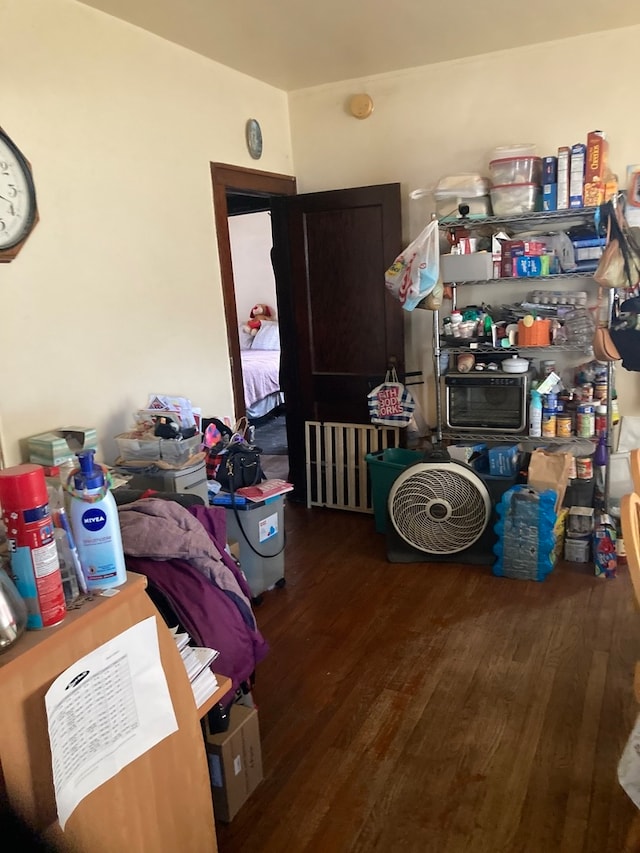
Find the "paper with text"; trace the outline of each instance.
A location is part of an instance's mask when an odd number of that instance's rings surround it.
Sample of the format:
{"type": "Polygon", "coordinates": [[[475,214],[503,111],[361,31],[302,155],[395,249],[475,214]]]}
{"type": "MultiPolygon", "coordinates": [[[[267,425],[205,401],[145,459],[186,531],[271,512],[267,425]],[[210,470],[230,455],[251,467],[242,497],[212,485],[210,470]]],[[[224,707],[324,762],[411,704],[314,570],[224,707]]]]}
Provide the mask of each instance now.
{"type": "Polygon", "coordinates": [[[160,656],[156,620],[153,616],[138,623],[79,660],[56,679],[46,693],[45,700],[52,757],[54,785],[59,821],[63,829],[68,818],[82,799],[178,728],[160,656]]]}

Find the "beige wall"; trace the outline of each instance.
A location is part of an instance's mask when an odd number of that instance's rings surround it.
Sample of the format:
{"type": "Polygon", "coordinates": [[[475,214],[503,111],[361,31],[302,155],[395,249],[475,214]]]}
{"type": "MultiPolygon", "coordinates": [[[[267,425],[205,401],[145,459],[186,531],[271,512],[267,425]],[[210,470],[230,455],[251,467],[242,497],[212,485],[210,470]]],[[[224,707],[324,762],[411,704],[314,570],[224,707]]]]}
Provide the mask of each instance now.
{"type": "Polygon", "coordinates": [[[261,122],[265,144],[260,169],[293,174],[286,94],[71,0],[4,0],[0,5],[2,105],[0,123],[33,164],[41,220],[16,261],[0,267],[0,413],[7,465],[21,461],[21,438],[65,424],[96,425],[106,461],[113,461],[115,449],[112,437],[130,425],[131,413],[145,403],[149,391],[186,395],[209,416],[233,411],[209,167],[212,161],[255,167],[244,145],[245,119],[255,115],[261,122]]]}
{"type": "Polygon", "coordinates": [[[249,320],[251,310],[255,304],[267,304],[275,317],[277,310],[275,279],[270,254],[273,243],[271,225],[271,217],[269,212],[258,212],[233,216],[228,219],[237,313],[239,322],[244,324],[249,320]]]}
{"type": "MultiPolygon", "coordinates": [[[[540,154],[554,153],[558,146],[584,141],[589,130],[602,129],[609,135],[612,166],[622,176],[628,163],[640,162],[640,113],[633,109],[640,26],[394,73],[295,92],[289,98],[293,146],[299,192],[400,181],[403,189],[405,241],[415,236],[426,211],[423,203],[409,202],[408,193],[415,188],[433,186],[441,176],[467,171],[486,171],[489,151],[496,145],[515,142],[536,142],[540,154]],[[354,119],[346,109],[351,94],[368,91],[374,101],[374,113],[366,120],[354,119]]],[[[408,368],[430,370],[431,312],[420,311],[407,318],[408,368]]],[[[637,374],[619,369],[617,382],[624,414],[640,414],[640,385],[637,374]]],[[[426,401],[429,422],[433,422],[433,402],[426,401]]]]}
{"type": "MultiPolygon", "coordinates": [[[[640,161],[640,120],[633,108],[637,27],[421,68],[286,94],[71,0],[5,0],[0,4],[2,104],[0,123],[33,162],[41,220],[17,261],[0,267],[0,422],[7,465],[20,462],[23,437],[64,424],[96,425],[106,461],[114,460],[113,436],[129,426],[130,413],[143,404],[149,391],[184,394],[208,414],[229,413],[232,405],[209,170],[212,160],[255,168],[244,144],[244,123],[249,116],[260,118],[265,142],[260,169],[296,175],[300,192],[399,181],[403,187],[405,239],[415,235],[426,212],[408,200],[409,190],[434,184],[441,175],[486,168],[487,153],[496,143],[534,141],[542,154],[583,139],[590,128],[607,130],[613,167],[622,174],[627,163],[640,161]],[[373,115],[363,122],[348,116],[349,95],[367,90],[376,102],[373,115]],[[615,58],[616,83],[609,73],[598,73],[595,57],[615,58]]],[[[430,311],[407,316],[408,366],[430,368],[430,311]]],[[[640,414],[640,390],[636,375],[618,371],[622,412],[640,414]]]]}

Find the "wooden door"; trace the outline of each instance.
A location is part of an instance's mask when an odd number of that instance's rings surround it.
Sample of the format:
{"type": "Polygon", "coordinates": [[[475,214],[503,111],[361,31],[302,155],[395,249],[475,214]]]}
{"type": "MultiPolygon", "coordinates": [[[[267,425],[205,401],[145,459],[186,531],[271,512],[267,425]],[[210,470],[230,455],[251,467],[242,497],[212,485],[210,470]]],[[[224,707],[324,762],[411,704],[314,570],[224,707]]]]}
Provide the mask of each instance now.
{"type": "Polygon", "coordinates": [[[333,421],[344,423],[368,423],[367,392],[383,378],[390,361],[394,360],[400,377],[404,375],[403,311],[384,288],[384,272],[402,249],[400,184],[383,185],[299,195],[273,201],[274,258],[283,351],[289,355],[283,362],[281,381],[285,392],[291,481],[295,484],[294,498],[305,499],[305,467],[304,424],[306,420],[333,421]]]}

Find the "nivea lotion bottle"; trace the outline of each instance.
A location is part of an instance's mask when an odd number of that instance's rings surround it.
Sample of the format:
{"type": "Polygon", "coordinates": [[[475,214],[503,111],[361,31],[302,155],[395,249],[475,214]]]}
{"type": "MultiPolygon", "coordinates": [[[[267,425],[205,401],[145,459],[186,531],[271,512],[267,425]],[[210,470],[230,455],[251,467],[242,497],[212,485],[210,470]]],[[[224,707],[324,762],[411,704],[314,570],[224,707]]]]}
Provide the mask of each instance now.
{"type": "Polygon", "coordinates": [[[70,518],[82,569],[89,592],[118,586],[126,581],[126,571],[117,506],[107,485],[103,469],[94,462],[95,450],[91,449],[77,453],[81,469],[75,471],[73,477],[73,488],[70,505],[70,518]]]}

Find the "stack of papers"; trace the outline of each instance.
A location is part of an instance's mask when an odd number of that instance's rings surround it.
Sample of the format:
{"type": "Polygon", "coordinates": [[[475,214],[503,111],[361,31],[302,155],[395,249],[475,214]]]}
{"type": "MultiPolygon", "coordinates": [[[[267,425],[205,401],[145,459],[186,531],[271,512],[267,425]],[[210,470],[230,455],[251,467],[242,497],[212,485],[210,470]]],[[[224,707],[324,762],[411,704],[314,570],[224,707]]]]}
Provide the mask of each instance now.
{"type": "Polygon", "coordinates": [[[199,707],[214,693],[218,686],[217,678],[210,668],[211,664],[219,655],[219,651],[205,647],[190,646],[191,638],[187,632],[180,632],[177,626],[170,629],[182,658],[189,679],[196,704],[199,707]]]}

